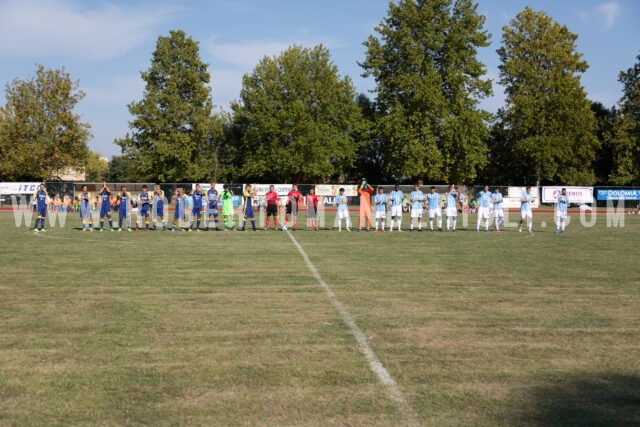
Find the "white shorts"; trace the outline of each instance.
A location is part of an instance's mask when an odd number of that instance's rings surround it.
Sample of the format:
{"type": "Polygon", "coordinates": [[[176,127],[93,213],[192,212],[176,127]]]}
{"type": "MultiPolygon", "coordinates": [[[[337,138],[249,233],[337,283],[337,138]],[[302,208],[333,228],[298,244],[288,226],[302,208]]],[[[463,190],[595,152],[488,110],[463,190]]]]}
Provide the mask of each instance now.
{"type": "Polygon", "coordinates": [[[412,207],[411,212],[411,218],[422,218],[423,212],[422,208],[414,209],[412,207]]]}
{"type": "Polygon", "coordinates": [[[344,210],[346,211],[338,211],[337,214],[337,218],[341,220],[341,219],[345,219],[349,217],[349,213],[348,210],[344,210]]]}
{"type": "Polygon", "coordinates": [[[453,206],[454,207],[447,207],[446,210],[446,216],[450,217],[454,217],[458,215],[457,207],[453,206]]]}
{"type": "Polygon", "coordinates": [[[429,218],[440,217],[442,216],[442,211],[440,207],[433,209],[429,209],[429,218]]]}
{"type": "Polygon", "coordinates": [[[391,215],[392,217],[397,216],[399,217],[402,216],[402,206],[400,205],[396,205],[398,206],[392,206],[391,209],[391,215]]]}
{"type": "Polygon", "coordinates": [[[496,208],[498,209],[494,209],[493,214],[495,218],[500,218],[504,217],[504,212],[502,208],[496,208]]]}
{"type": "Polygon", "coordinates": [[[385,219],[386,217],[386,211],[376,211],[375,218],[378,219],[385,219]]]}
{"type": "Polygon", "coordinates": [[[479,207],[478,210],[478,218],[486,218],[486,219],[490,218],[490,208],[488,207],[479,207]]]}
{"type": "Polygon", "coordinates": [[[521,210],[520,215],[520,217],[524,219],[525,218],[532,218],[532,210],[530,209],[526,210],[521,210]]]}
{"type": "Polygon", "coordinates": [[[567,212],[556,211],[556,217],[559,219],[566,219],[567,217],[567,212]]]}

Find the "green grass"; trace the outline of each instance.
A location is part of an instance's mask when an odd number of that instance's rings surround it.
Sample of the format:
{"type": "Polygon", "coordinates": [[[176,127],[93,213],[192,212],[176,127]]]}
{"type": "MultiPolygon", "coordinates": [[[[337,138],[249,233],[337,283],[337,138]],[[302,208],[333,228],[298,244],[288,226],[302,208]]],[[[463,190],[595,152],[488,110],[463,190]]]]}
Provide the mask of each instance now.
{"type": "MultiPolygon", "coordinates": [[[[15,226],[12,213],[0,213],[0,425],[402,425],[405,421],[374,374],[346,324],[308,268],[289,236],[283,232],[207,233],[79,233],[77,216],[70,216],[65,228],[56,227],[40,234],[15,226]]],[[[353,318],[423,425],[640,425],[640,268],[637,260],[640,217],[626,216],[624,228],[607,228],[603,215],[593,228],[582,227],[575,213],[566,235],[554,235],[552,227],[539,227],[540,221],[552,222],[551,216],[536,216],[536,233],[475,233],[475,219],[457,233],[350,233],[325,230],[293,234],[333,293],[353,318]]]]}

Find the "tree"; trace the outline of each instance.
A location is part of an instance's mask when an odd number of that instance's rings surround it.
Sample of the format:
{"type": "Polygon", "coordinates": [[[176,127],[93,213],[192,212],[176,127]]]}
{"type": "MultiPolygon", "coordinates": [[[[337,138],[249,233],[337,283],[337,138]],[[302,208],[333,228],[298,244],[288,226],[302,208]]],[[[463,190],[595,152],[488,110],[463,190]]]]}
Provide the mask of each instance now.
{"type": "Polygon", "coordinates": [[[277,57],[262,59],[251,74],[243,76],[242,88],[239,101],[231,104],[234,117],[234,133],[239,141],[236,157],[236,165],[242,177],[251,180],[268,180],[303,182],[336,179],[353,164],[357,147],[354,135],[362,124],[354,88],[348,76],[340,80],[337,68],[331,61],[329,51],[320,44],[312,49],[295,46],[289,48],[277,57]]]}
{"type": "Polygon", "coordinates": [[[506,105],[498,114],[499,120],[497,124],[504,139],[498,142],[497,154],[506,153],[511,157],[510,169],[525,181],[539,185],[542,181],[560,184],[592,184],[595,180],[592,165],[599,142],[594,134],[595,124],[591,105],[580,83],[580,74],[586,71],[588,65],[576,51],[576,35],[554,21],[544,12],[534,11],[527,7],[510,22],[510,26],[503,27],[503,45],[497,51],[500,58],[500,83],[505,86],[506,105]]]}
{"type": "Polygon", "coordinates": [[[108,182],[134,182],[139,180],[134,177],[132,169],[131,162],[125,155],[119,155],[117,156],[113,156],[108,163],[107,169],[104,174],[104,179],[108,182]]]}
{"type": "Polygon", "coordinates": [[[596,184],[605,185],[609,183],[609,179],[614,164],[613,157],[613,129],[616,118],[618,114],[615,106],[609,109],[599,102],[593,102],[590,109],[594,112],[596,125],[595,134],[598,139],[600,147],[597,151],[593,165],[594,172],[596,179],[596,184]]]}
{"type": "Polygon", "coordinates": [[[51,179],[55,171],[59,171],[67,167],[81,166],[88,153],[87,143],[91,137],[90,125],[81,121],[80,116],[73,113],[74,106],[86,95],[79,89],[79,82],[73,82],[63,68],[59,70],[45,69],[43,65],[38,65],[34,76],[27,80],[16,79],[6,86],[7,105],[0,109],[0,180],[42,180],[51,179]]]}
{"type": "Polygon", "coordinates": [[[487,146],[489,113],[476,108],[480,99],[491,94],[491,82],[482,78],[486,73],[485,65],[477,60],[477,48],[488,46],[490,36],[483,28],[485,18],[477,13],[477,5],[470,0],[400,0],[397,5],[390,1],[388,15],[376,29],[381,38],[370,36],[366,42],[366,60],[360,64],[365,71],[363,77],[373,76],[376,82],[377,103],[380,114],[378,130],[384,141],[384,151],[387,173],[398,178],[425,178],[431,181],[452,182],[471,182],[487,161],[487,146]]]}
{"type": "Polygon", "coordinates": [[[180,30],[170,32],[169,37],[159,36],[149,70],[140,74],[146,85],[142,101],[129,104],[128,109],[135,119],[130,123],[131,133],[114,142],[122,147],[122,153],[131,160],[143,180],[160,181],[200,181],[210,174],[208,158],[211,153],[212,122],[211,118],[212,104],[209,86],[210,76],[207,70],[208,65],[200,60],[198,43],[180,30]]]}
{"type": "Polygon", "coordinates": [[[620,109],[614,124],[614,138],[612,142],[613,152],[613,165],[610,177],[611,183],[619,185],[640,184],[640,173],[638,166],[640,159],[640,55],[638,55],[636,64],[625,72],[620,72],[618,80],[623,86],[623,96],[618,103],[620,109]]]}
{"type": "Polygon", "coordinates": [[[102,182],[105,178],[105,174],[108,168],[108,160],[99,153],[91,151],[90,150],[84,164],[85,172],[85,180],[88,182],[102,182]]]}

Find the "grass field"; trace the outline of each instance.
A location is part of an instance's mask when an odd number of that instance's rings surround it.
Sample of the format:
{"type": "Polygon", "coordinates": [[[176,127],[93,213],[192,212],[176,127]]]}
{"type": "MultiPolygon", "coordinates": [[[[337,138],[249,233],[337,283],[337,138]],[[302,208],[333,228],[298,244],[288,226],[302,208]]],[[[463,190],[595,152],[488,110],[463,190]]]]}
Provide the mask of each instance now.
{"type": "Polygon", "coordinates": [[[581,227],[576,213],[566,235],[554,235],[552,226],[541,228],[540,221],[552,222],[551,215],[536,215],[533,233],[475,233],[475,222],[455,233],[351,233],[323,230],[318,232],[80,233],[78,217],[69,217],[66,227],[39,233],[15,226],[12,212],[0,212],[0,425],[343,425],[640,425],[640,267],[638,261],[640,217],[627,215],[623,228],[608,228],[603,215],[593,228],[581,227]],[[397,386],[406,407],[393,400],[355,336],[358,332],[397,386]],[[294,242],[308,255],[308,264],[294,242]]]}

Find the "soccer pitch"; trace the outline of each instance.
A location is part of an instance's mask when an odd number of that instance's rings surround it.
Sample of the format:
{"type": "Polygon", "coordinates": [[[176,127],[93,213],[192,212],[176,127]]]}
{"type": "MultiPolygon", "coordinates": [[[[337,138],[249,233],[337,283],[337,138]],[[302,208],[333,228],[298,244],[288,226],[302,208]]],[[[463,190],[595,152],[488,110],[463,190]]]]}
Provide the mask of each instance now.
{"type": "Polygon", "coordinates": [[[475,216],[458,232],[408,232],[408,217],[403,220],[404,233],[313,231],[80,233],[77,215],[69,215],[65,228],[54,227],[41,234],[16,225],[12,212],[0,212],[2,278],[0,289],[0,425],[328,425],[639,425],[640,419],[640,267],[638,263],[640,216],[624,216],[624,227],[607,227],[603,214],[591,228],[582,226],[575,211],[565,235],[553,234],[552,215],[534,215],[534,234],[513,231],[475,233],[475,216]]]}

